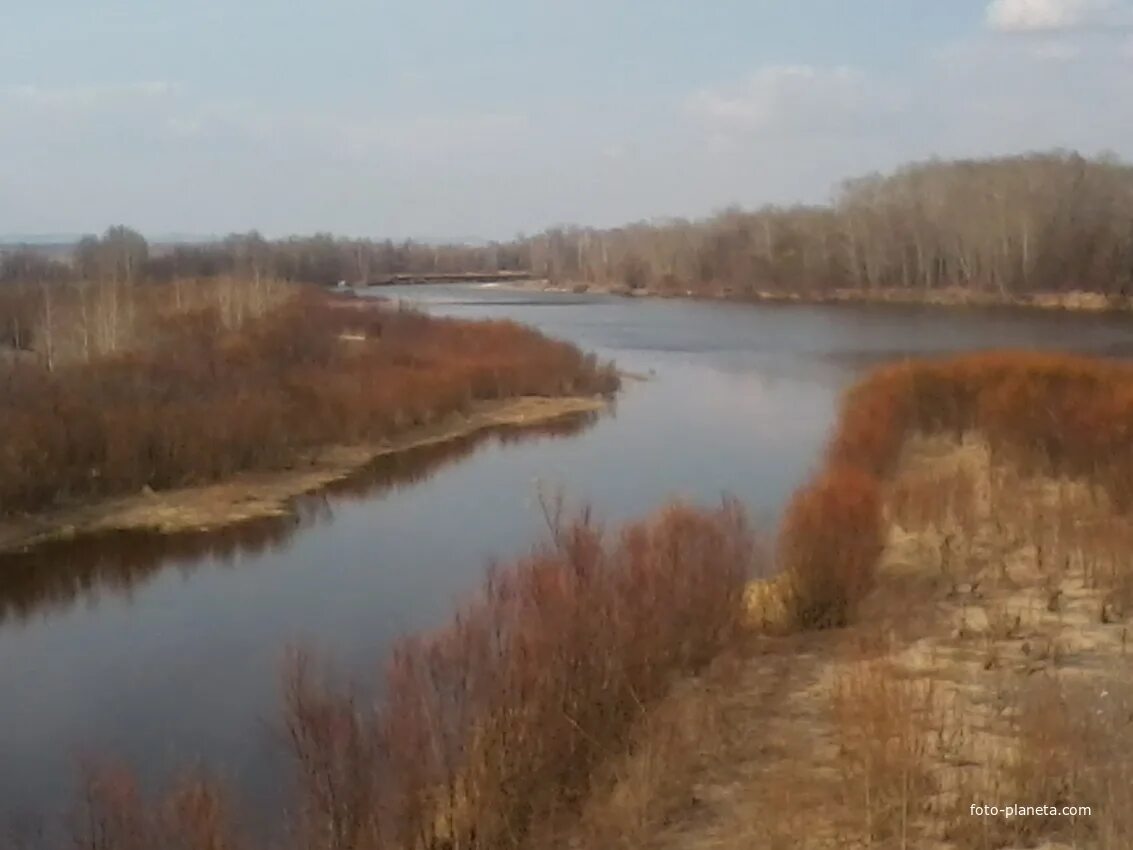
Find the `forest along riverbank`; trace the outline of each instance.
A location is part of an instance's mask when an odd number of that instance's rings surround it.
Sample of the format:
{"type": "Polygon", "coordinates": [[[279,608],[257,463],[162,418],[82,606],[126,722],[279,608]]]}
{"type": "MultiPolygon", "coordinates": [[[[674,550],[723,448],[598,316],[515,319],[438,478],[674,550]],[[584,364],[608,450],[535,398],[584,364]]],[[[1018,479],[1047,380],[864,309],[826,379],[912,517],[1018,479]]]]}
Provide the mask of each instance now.
{"type": "Polygon", "coordinates": [[[887,175],[873,174],[838,185],[830,205],[731,209],[704,220],[665,220],[607,229],[560,226],[519,242],[521,267],[567,288],[598,287],[635,292],[758,300],[820,302],[849,300],[912,303],[1031,306],[1073,309],[1128,307],[1133,289],[1133,244],[1126,225],[1133,207],[1133,168],[1110,158],[1055,152],[972,160],[935,160],[909,164],[887,175]]]}
{"type": "Polygon", "coordinates": [[[632,287],[624,282],[551,281],[546,279],[501,281],[499,287],[519,291],[613,295],[630,298],[688,298],[758,304],[916,306],[951,308],[970,307],[1081,312],[1090,313],[1133,311],[1133,297],[1077,290],[1014,295],[955,287],[934,290],[886,289],[836,289],[813,291],[779,291],[755,289],[740,290],[724,286],[700,286],[691,290],[675,284],[666,287],[646,286],[632,287]]]}
{"type": "Polygon", "coordinates": [[[508,323],[463,323],[430,318],[370,300],[343,299],[297,288],[226,281],[161,286],[130,295],[138,300],[126,314],[133,323],[91,355],[86,304],[68,304],[58,295],[37,334],[41,358],[0,369],[6,392],[0,403],[0,440],[7,450],[0,458],[0,552],[82,532],[126,530],[190,531],[283,513],[290,499],[344,477],[382,455],[467,435],[480,429],[531,425],[601,409],[620,383],[616,371],[569,345],[508,323]],[[242,296],[249,301],[239,318],[223,316],[219,308],[242,296]]]}

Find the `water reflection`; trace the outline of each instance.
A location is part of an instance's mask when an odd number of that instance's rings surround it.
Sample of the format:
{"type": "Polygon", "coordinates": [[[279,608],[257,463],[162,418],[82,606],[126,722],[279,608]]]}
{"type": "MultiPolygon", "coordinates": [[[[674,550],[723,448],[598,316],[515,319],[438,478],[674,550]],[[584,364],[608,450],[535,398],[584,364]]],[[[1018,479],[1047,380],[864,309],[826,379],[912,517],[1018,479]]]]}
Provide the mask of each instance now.
{"type": "Polygon", "coordinates": [[[486,443],[515,444],[551,436],[563,437],[579,434],[597,422],[598,413],[582,413],[529,428],[503,426],[377,458],[366,467],[320,491],[294,499],[292,515],[252,520],[205,533],[111,532],[46,543],[24,552],[0,554],[0,623],[17,622],[63,610],[79,602],[113,596],[130,599],[137,589],[165,568],[175,568],[187,574],[207,563],[232,567],[242,559],[285,549],[298,532],[333,521],[336,505],[364,500],[422,482],[444,467],[462,460],[486,443]]]}

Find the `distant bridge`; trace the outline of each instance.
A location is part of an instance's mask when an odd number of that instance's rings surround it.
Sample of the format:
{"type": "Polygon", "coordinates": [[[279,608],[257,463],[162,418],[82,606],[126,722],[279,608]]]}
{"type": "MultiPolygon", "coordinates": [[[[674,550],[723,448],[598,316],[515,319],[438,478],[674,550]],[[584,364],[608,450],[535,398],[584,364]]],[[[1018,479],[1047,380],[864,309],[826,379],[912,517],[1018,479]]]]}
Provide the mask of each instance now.
{"type": "Polygon", "coordinates": [[[495,271],[489,272],[418,273],[402,273],[377,277],[368,281],[365,286],[385,286],[403,284],[423,284],[475,282],[518,281],[535,279],[535,275],[528,271],[495,271]]]}

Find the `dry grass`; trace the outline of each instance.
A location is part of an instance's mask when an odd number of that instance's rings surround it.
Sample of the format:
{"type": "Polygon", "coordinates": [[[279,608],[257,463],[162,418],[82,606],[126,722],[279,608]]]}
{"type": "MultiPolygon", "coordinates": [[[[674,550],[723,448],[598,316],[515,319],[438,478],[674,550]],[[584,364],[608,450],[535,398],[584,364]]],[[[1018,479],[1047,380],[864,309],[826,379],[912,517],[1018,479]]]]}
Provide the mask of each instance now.
{"type": "Polygon", "coordinates": [[[935,786],[930,767],[931,730],[936,728],[936,704],[932,681],[904,676],[885,659],[851,662],[837,675],[831,697],[833,720],[840,745],[838,764],[843,776],[845,793],[842,802],[848,813],[857,815],[857,832],[865,845],[890,842],[905,848],[918,838],[918,826],[935,786]]]}
{"type": "Polygon", "coordinates": [[[667,825],[693,815],[702,803],[697,794],[697,777],[724,749],[727,732],[726,692],[732,685],[738,659],[726,656],[702,675],[680,683],[660,705],[645,715],[635,729],[625,755],[612,760],[599,771],[592,784],[578,824],[571,824],[565,835],[553,836],[557,843],[570,846],[636,849],[649,836],[667,825]]]}
{"type": "MultiPolygon", "coordinates": [[[[694,760],[695,795],[701,802],[670,823],[655,819],[631,831],[635,847],[692,850],[747,848],[932,848],[946,850],[1039,847],[1115,848],[1133,846],[1132,737],[1133,696],[1124,680],[1128,630],[1115,601],[1124,585],[1124,543],[1133,521],[1115,509],[1105,492],[1084,479],[1033,476],[996,457],[986,439],[968,438],[915,438],[907,443],[882,493],[886,541],[872,590],[857,606],[857,618],[846,628],[800,636],[748,638],[753,647],[719,699],[729,734],[710,733],[698,743],[713,753],[694,760]],[[980,818],[970,815],[970,805],[1092,805],[1091,817],[980,818]]],[[[789,631],[789,585],[782,578],[748,588],[749,623],[755,630],[789,631]]],[[[622,796],[651,787],[649,782],[627,776],[622,796]]]]}
{"type": "Polygon", "coordinates": [[[943,846],[980,850],[1062,841],[1080,847],[1125,847],[1133,840],[1125,814],[1132,803],[1126,780],[1133,764],[1128,744],[1129,705],[1119,682],[1124,664],[1125,625],[1099,615],[1112,591],[1094,569],[1131,526],[1088,481],[1029,476],[995,461],[989,444],[971,438],[962,443],[914,442],[907,449],[893,487],[891,542],[882,565],[883,576],[916,570],[930,580],[919,608],[929,625],[922,640],[897,644],[887,653],[888,663],[931,689],[934,717],[929,736],[942,745],[923,754],[920,765],[935,778],[937,792],[921,821],[926,834],[943,846]],[[1086,805],[1094,808],[1093,817],[979,818],[968,814],[970,805],[1086,805]],[[921,483],[935,480],[942,486],[921,488],[921,483]]]}
{"type": "MultiPolygon", "coordinates": [[[[1127,505],[1133,497],[1133,458],[1128,424],[1133,421],[1133,368],[1125,363],[1071,356],[1018,353],[994,353],[894,365],[877,370],[849,391],[829,448],[826,469],[794,498],[787,512],[781,536],[780,564],[791,578],[793,608],[800,627],[844,626],[870,585],[885,527],[879,491],[897,467],[907,442],[919,434],[960,434],[975,430],[986,436],[993,455],[1023,473],[1079,476],[1097,484],[1116,505],[1127,505]]],[[[962,498],[970,482],[952,477],[936,498],[918,498],[918,509],[933,511],[941,500],[962,498]]],[[[898,493],[894,502],[898,511],[909,511],[908,498],[898,493]]]]}

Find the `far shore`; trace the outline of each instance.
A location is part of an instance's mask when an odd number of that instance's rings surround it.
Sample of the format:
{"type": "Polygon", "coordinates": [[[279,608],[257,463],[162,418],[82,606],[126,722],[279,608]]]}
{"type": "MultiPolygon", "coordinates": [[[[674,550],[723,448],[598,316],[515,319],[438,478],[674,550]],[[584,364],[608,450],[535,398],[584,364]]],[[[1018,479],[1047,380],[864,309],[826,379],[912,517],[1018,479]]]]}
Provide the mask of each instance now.
{"type": "Polygon", "coordinates": [[[500,281],[497,285],[507,289],[581,294],[588,293],[650,298],[680,298],[775,304],[879,304],[883,305],[1038,309],[1091,313],[1133,311],[1133,298],[1076,290],[1059,293],[1048,292],[1022,296],[1005,296],[995,293],[956,289],[924,291],[896,289],[863,290],[853,289],[837,289],[824,292],[782,292],[766,290],[739,292],[723,289],[701,291],[684,289],[631,288],[623,284],[602,284],[579,282],[554,283],[545,279],[500,281]]]}
{"type": "Polygon", "coordinates": [[[411,429],[394,439],[377,444],[329,447],[314,452],[288,470],[240,474],[220,483],[156,492],[147,491],[86,505],[69,507],[29,516],[0,519],[0,554],[25,550],[43,543],[88,534],[122,531],[145,531],[171,534],[209,531],[251,520],[291,515],[295,498],[318,491],[357,472],[379,457],[455,440],[480,431],[501,428],[526,428],[605,409],[609,401],[600,397],[525,397],[477,403],[468,415],[456,415],[431,425],[411,429]]]}

